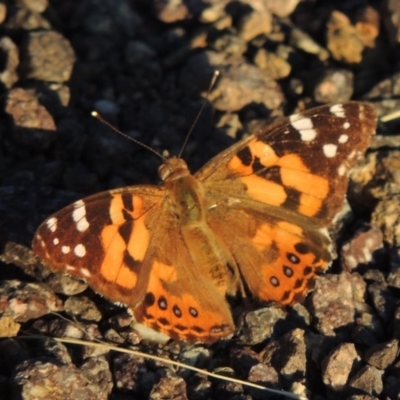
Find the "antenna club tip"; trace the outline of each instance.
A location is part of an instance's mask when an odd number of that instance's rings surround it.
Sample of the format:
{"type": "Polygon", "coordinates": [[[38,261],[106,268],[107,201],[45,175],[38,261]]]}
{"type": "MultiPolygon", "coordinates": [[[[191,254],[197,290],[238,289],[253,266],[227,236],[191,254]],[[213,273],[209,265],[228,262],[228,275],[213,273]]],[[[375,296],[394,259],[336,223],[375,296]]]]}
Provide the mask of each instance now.
{"type": "Polygon", "coordinates": [[[219,70],[215,70],[214,72],[214,76],[217,77],[220,75],[220,71],[219,70]]]}
{"type": "Polygon", "coordinates": [[[91,117],[92,116],[96,118],[99,116],[98,112],[96,111],[92,111],[91,113],[91,117]]]}

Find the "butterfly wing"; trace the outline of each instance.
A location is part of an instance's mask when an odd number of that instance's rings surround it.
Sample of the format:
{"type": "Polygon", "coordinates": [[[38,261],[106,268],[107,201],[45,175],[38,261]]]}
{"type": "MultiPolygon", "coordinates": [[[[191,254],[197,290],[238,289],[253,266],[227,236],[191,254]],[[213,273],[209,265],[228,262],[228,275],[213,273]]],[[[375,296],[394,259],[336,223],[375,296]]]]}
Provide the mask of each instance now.
{"type": "Polygon", "coordinates": [[[193,341],[213,342],[233,332],[233,321],[225,298],[206,278],[196,275],[196,266],[180,234],[178,222],[170,215],[165,199],[165,189],[153,186],[136,186],[96,194],[68,206],[45,220],[38,229],[33,240],[33,250],[54,272],[63,272],[87,281],[94,290],[115,302],[120,302],[130,307],[138,321],[175,338],[193,341]]]}
{"type": "Polygon", "coordinates": [[[233,333],[234,326],[229,307],[224,294],[220,292],[210,279],[200,272],[202,266],[194,264],[192,251],[183,240],[177,220],[171,219],[167,220],[160,218],[159,227],[153,238],[154,242],[159,244],[149,255],[151,262],[151,272],[144,299],[133,311],[136,318],[145,324],[174,338],[187,340],[191,342],[203,342],[212,343],[233,333]]]}
{"type": "Polygon", "coordinates": [[[253,295],[265,301],[273,301],[283,304],[289,304],[301,300],[313,286],[316,273],[324,270],[331,260],[331,255],[330,251],[331,243],[326,229],[318,229],[307,223],[306,219],[296,218],[290,222],[273,216],[265,212],[254,210],[242,205],[232,207],[224,212],[215,208],[209,217],[209,224],[219,237],[226,238],[226,244],[229,248],[243,281],[253,295]],[[224,224],[220,222],[229,218],[229,223],[224,224]]]}
{"type": "Polygon", "coordinates": [[[217,155],[194,175],[206,186],[214,190],[220,188],[220,192],[239,200],[250,200],[270,208],[273,214],[279,212],[278,208],[282,209],[282,213],[289,216],[300,214],[312,218],[313,223],[322,226],[327,226],[342,206],[348,183],[347,175],[359,156],[368,146],[376,127],[376,118],[372,107],[366,104],[357,102],[322,106],[279,120],[217,155]]]}
{"type": "Polygon", "coordinates": [[[156,187],[137,187],[98,193],[76,202],[64,208],[45,220],[36,231],[32,245],[35,252],[53,271],[67,273],[78,278],[85,279],[94,290],[115,301],[127,304],[135,304],[142,298],[148,278],[148,270],[142,267],[146,253],[150,245],[150,235],[149,228],[144,221],[150,210],[157,213],[163,198],[163,191],[156,187]]]}
{"type": "Polygon", "coordinates": [[[279,121],[233,146],[213,159],[195,175],[204,185],[207,198],[211,199],[208,214],[208,222],[226,242],[236,261],[244,280],[252,293],[264,300],[274,300],[283,303],[291,303],[305,293],[311,285],[316,271],[324,269],[331,260],[329,249],[330,239],[326,229],[342,206],[348,183],[348,172],[369,144],[376,127],[376,117],[371,106],[356,101],[342,104],[321,106],[279,121]]]}

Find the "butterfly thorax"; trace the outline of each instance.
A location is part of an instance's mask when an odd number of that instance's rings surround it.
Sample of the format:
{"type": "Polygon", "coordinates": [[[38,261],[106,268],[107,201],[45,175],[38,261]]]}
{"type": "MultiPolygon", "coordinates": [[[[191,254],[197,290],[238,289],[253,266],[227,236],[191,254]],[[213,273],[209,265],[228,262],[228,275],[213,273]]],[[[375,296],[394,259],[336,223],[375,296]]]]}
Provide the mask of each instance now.
{"type": "Polygon", "coordinates": [[[166,189],[168,206],[171,213],[176,216],[182,226],[191,226],[200,224],[204,218],[204,197],[201,185],[190,172],[185,161],[176,157],[169,159],[159,167],[159,175],[164,182],[166,189]]]}
{"type": "Polygon", "coordinates": [[[219,237],[217,237],[207,222],[207,211],[208,207],[207,200],[202,183],[191,174],[185,162],[181,159],[176,157],[167,160],[159,169],[160,177],[164,180],[166,191],[166,200],[168,211],[174,216],[179,224],[182,237],[186,245],[189,249],[194,262],[204,274],[209,276],[214,283],[224,294],[228,291],[232,291],[229,287],[228,281],[233,281],[228,276],[227,264],[229,264],[230,258],[229,251],[219,237]]]}

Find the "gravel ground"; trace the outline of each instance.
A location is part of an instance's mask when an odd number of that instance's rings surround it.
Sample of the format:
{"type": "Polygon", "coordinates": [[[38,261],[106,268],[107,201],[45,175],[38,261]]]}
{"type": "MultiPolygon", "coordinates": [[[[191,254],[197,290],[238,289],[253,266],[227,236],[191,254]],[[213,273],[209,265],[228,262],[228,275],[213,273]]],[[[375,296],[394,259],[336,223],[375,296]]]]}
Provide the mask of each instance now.
{"type": "Polygon", "coordinates": [[[400,172],[400,122],[387,116],[400,108],[400,12],[398,1],[335,0],[84,0],[80,1],[12,0],[0,2],[0,86],[1,94],[0,145],[0,390],[0,399],[205,399],[245,400],[268,398],[261,392],[132,355],[55,342],[51,337],[95,338],[194,365],[204,369],[308,396],[312,399],[400,399],[400,172]],[[353,213],[345,209],[346,221],[336,227],[338,260],[317,281],[315,289],[302,304],[286,308],[234,301],[232,305],[238,328],[234,338],[210,346],[172,341],[157,345],[142,339],[126,310],[99,297],[82,282],[51,273],[35,256],[30,245],[35,230],[46,217],[71,202],[98,191],[142,183],[158,183],[159,158],[144,148],[121,138],[90,115],[93,109],[122,131],[158,151],[177,155],[202,103],[214,69],[222,74],[213,88],[183,154],[193,172],[214,155],[274,119],[324,103],[362,100],[371,103],[381,121],[370,150],[352,172],[348,197],[353,213]],[[18,336],[45,333],[47,339],[29,341],[18,336]]]}

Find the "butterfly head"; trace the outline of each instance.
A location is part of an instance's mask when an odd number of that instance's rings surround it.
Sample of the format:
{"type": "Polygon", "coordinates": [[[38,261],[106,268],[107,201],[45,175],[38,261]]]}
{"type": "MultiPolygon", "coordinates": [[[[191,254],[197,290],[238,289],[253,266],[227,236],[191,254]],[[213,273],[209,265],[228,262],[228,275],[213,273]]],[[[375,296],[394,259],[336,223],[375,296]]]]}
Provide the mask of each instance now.
{"type": "Polygon", "coordinates": [[[159,175],[163,182],[168,182],[176,180],[186,176],[190,175],[190,172],[186,163],[184,160],[178,157],[171,157],[164,162],[159,168],[159,175]]]}

